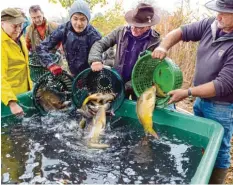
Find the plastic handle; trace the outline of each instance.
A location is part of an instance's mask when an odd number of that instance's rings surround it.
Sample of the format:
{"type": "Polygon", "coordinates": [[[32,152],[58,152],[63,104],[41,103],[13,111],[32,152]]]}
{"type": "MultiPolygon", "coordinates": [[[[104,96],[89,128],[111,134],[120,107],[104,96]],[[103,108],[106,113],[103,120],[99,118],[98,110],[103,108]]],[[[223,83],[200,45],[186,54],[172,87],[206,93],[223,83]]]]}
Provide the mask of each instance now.
{"type": "Polygon", "coordinates": [[[140,58],[149,53],[151,53],[151,51],[147,50],[144,51],[139,54],[139,56],[140,58]]]}

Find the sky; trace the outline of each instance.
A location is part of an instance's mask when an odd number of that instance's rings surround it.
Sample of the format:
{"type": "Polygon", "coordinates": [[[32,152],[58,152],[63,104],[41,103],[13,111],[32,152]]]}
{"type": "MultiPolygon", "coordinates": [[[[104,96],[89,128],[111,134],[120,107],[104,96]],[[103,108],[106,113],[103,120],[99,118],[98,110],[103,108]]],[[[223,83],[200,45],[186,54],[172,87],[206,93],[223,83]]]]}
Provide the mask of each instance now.
{"type": "MultiPolygon", "coordinates": [[[[60,4],[53,4],[48,2],[48,0],[1,0],[0,3],[0,10],[1,10],[8,7],[19,7],[23,9],[26,13],[28,16],[28,10],[31,5],[34,5],[39,4],[44,12],[46,17],[50,18],[58,16],[60,17],[61,16],[65,17],[67,14],[67,10],[63,9],[60,4]]],[[[136,5],[137,4],[137,0],[106,0],[108,1],[108,5],[102,8],[98,7],[98,6],[93,10],[93,14],[100,12],[102,12],[102,13],[110,8],[114,5],[115,1],[122,1],[124,10],[126,11],[130,9],[136,5]]],[[[156,7],[157,6],[162,9],[166,10],[170,12],[174,11],[180,4],[181,0],[154,0],[156,1],[150,0],[144,0],[146,1],[156,3],[156,7]]],[[[203,6],[204,3],[208,1],[209,0],[190,0],[191,4],[194,9],[198,6],[199,6],[201,11],[205,11],[205,9],[203,6]]]]}

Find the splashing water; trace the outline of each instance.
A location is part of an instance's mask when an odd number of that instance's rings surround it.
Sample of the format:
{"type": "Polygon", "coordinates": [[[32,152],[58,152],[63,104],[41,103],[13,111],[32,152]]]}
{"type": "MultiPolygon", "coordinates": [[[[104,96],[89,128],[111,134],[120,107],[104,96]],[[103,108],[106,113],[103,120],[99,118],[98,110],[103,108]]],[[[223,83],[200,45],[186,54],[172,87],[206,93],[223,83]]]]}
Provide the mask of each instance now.
{"type": "Polygon", "coordinates": [[[112,183],[130,184],[135,183],[142,184],[168,183],[172,184],[189,183],[195,172],[202,156],[200,147],[193,146],[190,142],[196,135],[189,133],[180,135],[183,131],[178,129],[156,125],[156,129],[160,136],[160,140],[149,139],[148,145],[141,145],[141,140],[144,136],[144,132],[136,119],[116,117],[108,120],[106,131],[101,140],[102,143],[108,143],[111,147],[104,150],[91,149],[86,146],[86,139],[87,131],[80,130],[78,124],[81,118],[74,118],[68,115],[56,113],[45,117],[34,116],[30,118],[24,118],[21,124],[2,129],[2,183],[11,183],[15,182],[23,184],[28,184],[41,183],[45,184],[76,183],[96,183],[101,184],[112,183]]]}

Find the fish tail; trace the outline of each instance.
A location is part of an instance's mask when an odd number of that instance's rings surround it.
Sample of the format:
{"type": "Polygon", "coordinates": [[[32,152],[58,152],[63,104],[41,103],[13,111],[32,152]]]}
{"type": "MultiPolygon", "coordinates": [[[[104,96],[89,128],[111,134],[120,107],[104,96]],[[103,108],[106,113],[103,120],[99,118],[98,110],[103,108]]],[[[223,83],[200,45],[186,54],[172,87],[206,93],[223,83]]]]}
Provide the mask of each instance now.
{"type": "Polygon", "coordinates": [[[107,144],[93,143],[88,143],[88,147],[90,148],[103,149],[111,147],[107,144]]]}
{"type": "Polygon", "coordinates": [[[152,135],[153,136],[157,139],[159,139],[159,137],[157,133],[155,132],[153,128],[149,129],[146,131],[147,133],[152,135]]]}

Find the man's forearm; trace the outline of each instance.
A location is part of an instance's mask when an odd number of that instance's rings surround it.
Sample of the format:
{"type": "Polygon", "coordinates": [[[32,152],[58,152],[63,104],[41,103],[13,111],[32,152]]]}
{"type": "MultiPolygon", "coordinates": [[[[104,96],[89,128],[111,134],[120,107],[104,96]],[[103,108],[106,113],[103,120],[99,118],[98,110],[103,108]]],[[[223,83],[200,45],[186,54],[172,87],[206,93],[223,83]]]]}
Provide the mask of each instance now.
{"type": "Polygon", "coordinates": [[[205,98],[210,98],[216,96],[216,94],[215,87],[213,82],[210,82],[208,83],[194,87],[190,88],[192,93],[192,96],[196,97],[205,98]]]}
{"type": "Polygon", "coordinates": [[[180,41],[182,40],[182,33],[181,28],[178,28],[168,33],[162,41],[159,46],[159,47],[163,48],[168,51],[169,49],[180,41]]]}

